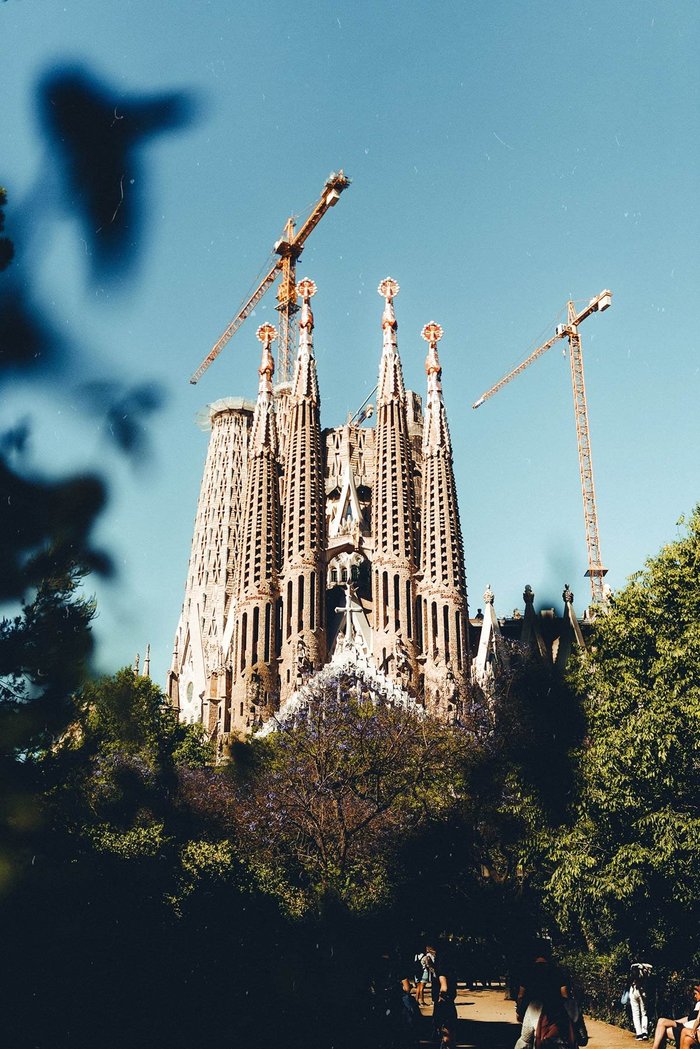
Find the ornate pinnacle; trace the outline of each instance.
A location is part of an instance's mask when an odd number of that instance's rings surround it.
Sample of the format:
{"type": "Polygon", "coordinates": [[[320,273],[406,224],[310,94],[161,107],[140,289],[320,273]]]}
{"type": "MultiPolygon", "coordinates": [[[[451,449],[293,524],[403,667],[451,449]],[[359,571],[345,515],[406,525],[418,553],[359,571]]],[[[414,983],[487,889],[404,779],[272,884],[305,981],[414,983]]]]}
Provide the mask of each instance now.
{"type": "Polygon", "coordinates": [[[534,600],[534,592],[529,584],[525,586],[523,594],[523,598],[526,605],[533,604],[534,600]]]}
{"type": "Polygon", "coordinates": [[[256,335],[260,342],[263,343],[263,352],[261,365],[259,369],[259,373],[261,377],[261,384],[265,379],[270,383],[274,372],[274,362],[270,348],[272,342],[279,336],[273,325],[266,323],[258,328],[256,335]]]}
{"type": "Polygon", "coordinates": [[[438,323],[431,321],[423,327],[421,334],[422,338],[429,343],[431,347],[436,346],[437,342],[441,340],[443,336],[443,329],[438,323]]]}
{"type": "Polygon", "coordinates": [[[574,599],[574,594],[570,589],[568,583],[564,583],[564,589],[562,595],[564,602],[568,604],[572,604],[574,599]]]}
{"type": "Polygon", "coordinates": [[[260,342],[268,346],[275,340],[279,337],[277,331],[271,323],[266,323],[257,328],[256,336],[260,342]]]}
{"type": "Polygon", "coordinates": [[[300,321],[299,323],[301,331],[306,331],[307,334],[313,330],[314,325],[313,320],[313,315],[310,306],[310,298],[315,295],[317,290],[315,282],[307,278],[303,278],[297,285],[297,290],[302,298],[302,308],[300,321]]]}
{"type": "Polygon", "coordinates": [[[378,288],[378,294],[388,300],[391,300],[399,293],[400,287],[397,281],[389,277],[382,280],[378,288]]]}
{"type": "Polygon", "coordinates": [[[429,379],[434,375],[440,380],[442,370],[439,361],[437,351],[437,344],[443,335],[443,330],[441,326],[432,320],[422,328],[421,334],[422,338],[429,343],[429,349],[425,364],[425,369],[429,379]]]}
{"type": "Polygon", "coordinates": [[[491,589],[490,584],[486,584],[488,585],[484,594],[484,600],[487,605],[494,603],[494,594],[491,589]]]}
{"type": "Polygon", "coordinates": [[[307,301],[317,293],[317,287],[314,281],[308,278],[304,278],[297,283],[297,289],[302,298],[303,301],[307,301]]]}
{"type": "Polygon", "coordinates": [[[395,331],[397,327],[396,319],[393,306],[393,299],[399,292],[400,288],[398,282],[392,278],[388,277],[381,282],[378,288],[378,294],[385,298],[385,306],[382,318],[382,326],[384,330],[390,329],[395,331]]]}

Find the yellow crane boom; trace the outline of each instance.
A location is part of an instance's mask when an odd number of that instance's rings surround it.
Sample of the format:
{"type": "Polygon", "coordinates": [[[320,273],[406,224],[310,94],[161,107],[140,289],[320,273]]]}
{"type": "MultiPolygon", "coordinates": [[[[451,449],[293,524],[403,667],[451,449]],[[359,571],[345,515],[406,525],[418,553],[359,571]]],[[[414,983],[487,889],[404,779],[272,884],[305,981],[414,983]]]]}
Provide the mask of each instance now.
{"type": "Polygon", "coordinates": [[[191,384],[196,384],[203,374],[249,315],[280,273],[282,277],[277,296],[280,316],[279,360],[278,373],[282,382],[290,381],[293,335],[293,318],[298,309],[296,286],[296,263],[302,252],[305,241],[327,211],[336,204],[342,192],[351,182],[342,170],[332,173],[326,181],[320,198],[299,230],[295,234],[295,220],[291,216],[287,221],[283,235],[273,247],[279,257],[214,345],[207,356],[189,380],[191,384]]]}
{"type": "Polygon", "coordinates": [[[611,305],[613,293],[609,290],[604,290],[589,302],[585,308],[577,312],[572,301],[567,302],[567,322],[557,326],[554,336],[533,351],[523,362],[513,369],[480,397],[472,406],[475,410],[511,381],[559,340],[565,338],[569,340],[571,373],[582,495],[583,499],[588,565],[587,575],[591,582],[593,605],[601,605],[604,600],[603,578],[607,572],[601,557],[586,398],[581,340],[578,327],[591,313],[604,311],[611,305]]]}

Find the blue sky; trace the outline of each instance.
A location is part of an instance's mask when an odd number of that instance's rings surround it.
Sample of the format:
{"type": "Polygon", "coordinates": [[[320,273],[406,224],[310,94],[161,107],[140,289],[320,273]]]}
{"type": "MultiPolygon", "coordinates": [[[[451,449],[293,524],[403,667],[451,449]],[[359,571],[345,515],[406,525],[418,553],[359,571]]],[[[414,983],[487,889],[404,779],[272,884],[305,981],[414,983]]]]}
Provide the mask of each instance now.
{"type": "Polygon", "coordinates": [[[490,582],[502,615],[521,605],[524,584],[534,587],[537,605],[561,605],[562,585],[570,582],[580,610],[587,603],[586,554],[568,360],[559,345],[476,413],[471,403],[551,332],[568,298],[586,301],[605,287],[613,290],[613,308],[584,322],[582,332],[602,553],[614,589],[676,532],[676,521],[698,502],[700,363],[697,350],[698,278],[698,8],[693,1],[412,2],[135,2],[8,0],[0,5],[3,99],[0,111],[0,181],[10,192],[6,232],[12,233],[12,208],[49,183],[55,162],[42,135],[36,105],[36,83],[59,63],[81,64],[117,96],[184,91],[197,103],[190,124],[151,140],[142,154],[150,198],[140,263],[130,281],[91,283],[86,245],[71,214],[50,205],[41,210],[42,250],[28,260],[41,301],[74,347],[72,371],[57,384],[17,379],[2,411],[5,425],[29,414],[34,423],[33,462],[45,472],[99,466],[109,477],[111,499],[98,531],[119,569],[115,582],[89,581],[99,600],[99,665],[115,670],[152,642],[154,677],[164,680],[182,598],[206,440],[193,421],[198,408],[225,395],[254,395],[259,351],[254,328],[275,317],[272,292],[195,388],[187,380],[228,322],[260,270],[289,213],[302,214],[317,198],[328,172],[343,167],[354,183],[309,239],[298,272],[316,280],[316,343],[325,425],[336,425],[359,406],[375,383],[381,345],[379,281],[388,274],[398,279],[399,342],[407,385],[424,393],[422,326],[432,318],[443,325],[443,382],[453,439],[472,610],[490,582]],[[82,417],[74,389],[78,380],[106,373],[162,385],[165,405],[151,419],[149,458],[131,466],[113,453],[100,423],[82,417]]]}

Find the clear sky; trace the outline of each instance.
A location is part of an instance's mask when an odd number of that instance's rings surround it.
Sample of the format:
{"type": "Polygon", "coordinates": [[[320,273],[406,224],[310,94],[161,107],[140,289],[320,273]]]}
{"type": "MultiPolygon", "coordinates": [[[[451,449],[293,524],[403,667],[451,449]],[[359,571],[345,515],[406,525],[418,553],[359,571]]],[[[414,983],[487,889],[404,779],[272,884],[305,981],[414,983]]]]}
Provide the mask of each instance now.
{"type": "Polygon", "coordinates": [[[49,206],[36,210],[38,248],[28,260],[38,296],[74,349],[72,371],[57,382],[17,380],[3,406],[4,426],[29,415],[34,426],[32,461],[45,472],[99,466],[109,477],[111,496],[98,533],[118,564],[115,582],[89,581],[99,600],[99,665],[114,670],[152,643],[154,677],[164,680],[182,599],[207,438],[193,422],[199,408],[225,395],[254,396],[259,352],[254,329],[275,316],[273,291],[198,384],[187,382],[252,285],[290,213],[305,214],[331,171],[342,167],[354,182],[308,240],[298,274],[316,280],[315,332],[324,425],[338,425],[361,404],[376,382],[381,342],[379,281],[388,274],[398,280],[399,343],[407,385],[424,394],[422,325],[434,319],[442,325],[443,386],[451,425],[472,612],[490,582],[500,615],[521,607],[524,584],[534,588],[537,606],[561,606],[561,589],[570,582],[580,611],[590,597],[569,369],[559,344],[476,413],[470,404],[549,334],[568,298],[586,301],[605,287],[613,290],[613,307],[581,325],[602,551],[614,589],[676,532],[676,520],[698,502],[700,366],[697,343],[698,263],[699,16],[696,0],[470,0],[241,3],[236,0],[6,0],[0,4],[3,95],[0,110],[0,182],[10,191],[6,232],[12,234],[13,202],[28,212],[56,166],[37,117],[36,84],[59,63],[81,64],[116,98],[183,90],[198,104],[188,124],[148,141],[140,174],[151,187],[138,268],[129,280],[95,281],[80,228],[67,211],[49,206]],[[114,454],[99,421],[82,415],[76,385],[105,373],[162,386],[165,405],[150,418],[150,454],[132,466],[114,454]]]}

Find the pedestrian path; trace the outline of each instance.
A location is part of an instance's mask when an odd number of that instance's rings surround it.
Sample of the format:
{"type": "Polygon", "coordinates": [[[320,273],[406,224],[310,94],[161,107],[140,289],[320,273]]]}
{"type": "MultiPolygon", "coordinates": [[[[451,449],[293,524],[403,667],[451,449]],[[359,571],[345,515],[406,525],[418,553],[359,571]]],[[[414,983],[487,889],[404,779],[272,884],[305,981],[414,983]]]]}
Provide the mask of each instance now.
{"type": "MultiPolygon", "coordinates": [[[[506,1000],[503,989],[496,990],[486,989],[468,990],[459,986],[456,1001],[459,1022],[457,1032],[457,1044],[460,1049],[513,1049],[520,1032],[520,1025],[516,1022],[514,1002],[506,1000]]],[[[637,1044],[632,1033],[606,1023],[585,1017],[589,1035],[589,1049],[636,1049],[637,1044]]],[[[425,1016],[431,1015],[432,1006],[421,1010],[425,1016]]]]}

